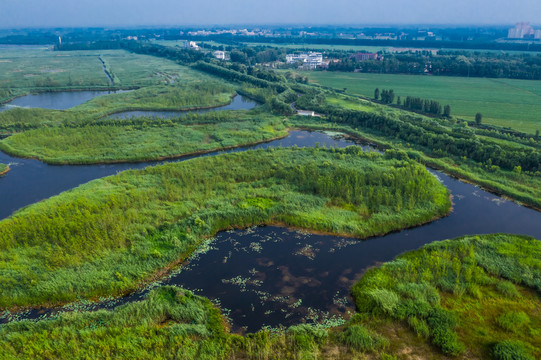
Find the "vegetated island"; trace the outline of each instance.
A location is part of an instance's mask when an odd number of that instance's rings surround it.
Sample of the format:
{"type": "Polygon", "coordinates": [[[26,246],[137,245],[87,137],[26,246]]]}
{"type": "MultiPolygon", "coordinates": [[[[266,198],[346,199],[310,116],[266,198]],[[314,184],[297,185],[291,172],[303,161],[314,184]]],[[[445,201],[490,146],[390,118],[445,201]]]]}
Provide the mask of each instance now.
{"type": "Polygon", "coordinates": [[[2,251],[0,281],[3,285],[0,297],[0,307],[4,308],[60,304],[78,299],[117,295],[131,291],[148,281],[159,270],[180,262],[192,253],[204,240],[221,230],[263,224],[279,224],[322,232],[366,238],[425,223],[447,214],[451,206],[448,190],[421,165],[413,161],[396,159],[400,154],[390,151],[383,155],[353,147],[342,149],[274,149],[250,151],[195,159],[132,171],[93,181],[25,208],[0,223],[0,247],[2,251]]]}
{"type": "Polygon", "coordinates": [[[113,310],[65,313],[55,319],[13,322],[0,327],[0,344],[7,358],[29,357],[44,358],[103,357],[152,359],[158,357],[166,359],[230,359],[234,358],[273,359],[295,358],[346,359],[365,357],[380,359],[398,359],[399,354],[437,359],[519,359],[532,360],[541,356],[541,300],[541,242],[533,238],[515,235],[496,234],[466,237],[429,244],[418,250],[401,255],[394,260],[368,271],[352,289],[358,309],[345,325],[336,327],[301,324],[284,329],[264,330],[245,336],[236,335],[229,332],[218,309],[208,300],[178,287],[168,286],[151,291],[143,301],[130,303],[113,310]]]}
{"type": "Polygon", "coordinates": [[[4,164],[1,164],[0,162],[0,176],[2,176],[8,173],[10,169],[8,165],[4,164]]]}
{"type": "Polygon", "coordinates": [[[191,114],[170,119],[164,119],[153,117],[140,117],[128,119],[110,119],[72,127],[44,127],[10,136],[0,142],[0,149],[10,155],[28,158],[35,158],[50,164],[90,164],[160,160],[215,151],[256,144],[282,138],[288,135],[286,124],[281,117],[263,113],[247,113],[243,111],[227,111],[202,114],[191,114]]]}

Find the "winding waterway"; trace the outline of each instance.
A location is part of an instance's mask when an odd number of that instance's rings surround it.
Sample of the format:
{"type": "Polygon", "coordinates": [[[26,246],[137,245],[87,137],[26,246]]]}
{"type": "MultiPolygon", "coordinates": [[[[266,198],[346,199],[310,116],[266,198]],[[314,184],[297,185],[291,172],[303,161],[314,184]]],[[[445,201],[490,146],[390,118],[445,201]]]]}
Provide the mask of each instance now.
{"type": "Polygon", "coordinates": [[[116,113],[109,116],[110,118],[125,119],[133,117],[141,117],[143,116],[148,117],[169,118],[176,117],[190,113],[197,113],[201,114],[209,112],[228,110],[249,110],[257,106],[257,103],[240,95],[236,95],[232,100],[230,104],[224,106],[212,108],[186,111],[128,111],[116,113]]]}
{"type": "MultiPolygon", "coordinates": [[[[140,300],[151,288],[167,284],[183,286],[220,304],[231,319],[234,331],[256,331],[265,326],[292,325],[300,322],[323,321],[333,322],[354,309],[348,290],[367,268],[392,259],[399,254],[431,242],[465,235],[502,232],[529,235],[541,239],[541,213],[519,205],[437,171],[430,170],[448,188],[453,197],[453,210],[449,216],[426,225],[362,241],[354,239],[314,234],[272,226],[222,232],[207,246],[203,247],[206,251],[194,255],[187,264],[166,278],[128,296],[95,304],[76,304],[77,309],[111,308],[132,301],[140,300]]],[[[51,166],[35,160],[13,158],[0,152],[0,163],[10,163],[11,171],[7,176],[0,178],[0,218],[5,218],[19,208],[75,187],[90,180],[114,174],[121,170],[142,168],[164,162],[157,162],[78,166],[51,166]]],[[[302,131],[291,131],[290,135],[284,139],[228,151],[233,152],[277,146],[311,146],[319,145],[343,147],[356,144],[352,141],[325,133],[302,131]]],[[[53,315],[62,309],[31,310],[16,317],[35,319],[53,315]]],[[[373,147],[363,145],[365,151],[373,151],[373,147]]],[[[186,161],[191,157],[167,161],[186,161]]],[[[68,311],[74,308],[73,304],[63,309],[68,311]]],[[[211,156],[222,152],[216,152],[201,156],[211,156]]],[[[8,321],[9,317],[4,317],[0,322],[8,321]]]]}
{"type": "Polygon", "coordinates": [[[15,107],[36,108],[52,109],[61,110],[65,110],[81,104],[95,97],[118,92],[124,92],[121,90],[117,91],[82,91],[60,92],[51,92],[30,94],[16,98],[7,103],[0,106],[0,111],[3,111],[11,109],[15,107]]]}

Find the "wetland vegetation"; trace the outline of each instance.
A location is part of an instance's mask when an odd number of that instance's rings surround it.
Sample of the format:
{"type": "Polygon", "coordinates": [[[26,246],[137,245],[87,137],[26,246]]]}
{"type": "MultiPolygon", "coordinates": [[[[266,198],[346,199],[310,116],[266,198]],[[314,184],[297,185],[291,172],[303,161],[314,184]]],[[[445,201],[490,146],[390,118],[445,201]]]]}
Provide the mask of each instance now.
{"type": "Polygon", "coordinates": [[[337,327],[299,325],[284,329],[263,330],[245,337],[229,333],[218,310],[207,300],[178,287],[162,287],[151,291],[143,301],[124,305],[114,311],[78,312],[63,314],[52,320],[14,322],[0,327],[0,342],[7,358],[29,357],[42,358],[86,357],[217,359],[251,358],[255,359],[312,358],[334,359],[369,358],[394,359],[400,356],[444,359],[451,355],[460,359],[482,358],[503,359],[533,359],[541,356],[540,270],[541,247],[539,241],[531,238],[511,235],[494,235],[471,236],[429,244],[418,250],[407,253],[390,262],[369,271],[352,289],[358,310],[345,325],[337,327]]]}
{"type": "Polygon", "coordinates": [[[393,151],[384,156],[353,147],[345,150],[329,149],[271,149],[197,159],[129,172],[91,182],[80,187],[26,208],[0,223],[0,245],[2,249],[2,294],[0,301],[2,307],[21,306],[72,301],[79,296],[89,298],[127,292],[161,268],[189,254],[206,237],[212,236],[219,230],[256,224],[277,223],[314,230],[364,238],[427,222],[446,214],[451,206],[447,190],[421,166],[411,161],[394,159],[393,151]]]}
{"type": "Polygon", "coordinates": [[[0,163],[0,176],[5,175],[9,170],[9,166],[5,164],[0,163]]]}
{"type": "Polygon", "coordinates": [[[296,126],[337,129],[368,139],[389,148],[403,149],[411,157],[428,165],[455,175],[539,208],[541,207],[540,178],[541,154],[539,140],[515,136],[503,131],[479,129],[465,122],[454,119],[437,119],[390,108],[342,95],[334,95],[314,90],[299,98],[296,106],[315,110],[327,116],[324,121],[300,119],[296,126]]]}
{"type": "MultiPolygon", "coordinates": [[[[21,157],[34,157],[52,164],[81,164],[151,160],[228,148],[284,137],[291,128],[340,131],[378,144],[386,153],[364,152],[358,148],[267,149],[208,157],[128,171],[93,181],[22,209],[0,222],[0,309],[45,307],[85,299],[98,300],[131,292],[178,266],[220,230],[267,224],[283,225],[318,232],[365,238],[424,224],[449,213],[451,206],[448,190],[424,168],[425,164],[541,209],[541,148],[533,117],[535,86],[515,80],[496,80],[529,95],[511,99],[524,114],[504,112],[500,120],[484,108],[458,107],[450,100],[457,92],[434,98],[453,106],[453,112],[472,121],[474,112],[484,112],[483,122],[512,127],[507,129],[450,116],[442,118],[420,115],[368,100],[375,87],[398,89],[397,95],[432,98],[434,89],[449,87],[449,79],[441,77],[428,87],[419,76],[404,95],[394,83],[370,83],[368,95],[359,82],[346,86],[340,74],[312,73],[330,88],[308,85],[293,75],[250,65],[259,57],[274,56],[278,53],[237,49],[233,63],[220,62],[200,52],[136,41],[116,44],[126,50],[99,49],[112,45],[95,43],[67,45],[87,50],[53,52],[45,49],[11,50],[1,53],[0,102],[32,92],[92,89],[130,89],[134,90],[100,97],[66,110],[15,108],[0,113],[0,134],[11,135],[0,141],[0,150],[21,157]],[[110,118],[111,114],[134,110],[188,110],[223,106],[238,92],[265,104],[259,109],[164,117],[110,118]],[[297,108],[317,111],[322,117],[292,116],[297,108]],[[412,90],[427,87],[429,95],[412,90]],[[512,123],[519,114],[523,123],[512,123]],[[363,99],[344,92],[368,96],[363,99]]],[[[541,357],[540,272],[540,241],[519,235],[498,234],[466,237],[430,244],[368,271],[352,288],[357,310],[344,326],[304,325],[266,330],[244,336],[231,334],[222,314],[210,301],[175,286],[158,287],[141,300],[110,310],[64,314],[50,320],[20,321],[0,325],[0,343],[7,358],[125,357],[150,358],[255,358],[259,359],[308,358],[347,359],[366,356],[384,359],[413,356],[508,359],[532,359],[541,357]]],[[[485,102],[494,86],[476,78],[476,89],[486,85],[489,89],[480,95],[479,102],[485,102]]]]}

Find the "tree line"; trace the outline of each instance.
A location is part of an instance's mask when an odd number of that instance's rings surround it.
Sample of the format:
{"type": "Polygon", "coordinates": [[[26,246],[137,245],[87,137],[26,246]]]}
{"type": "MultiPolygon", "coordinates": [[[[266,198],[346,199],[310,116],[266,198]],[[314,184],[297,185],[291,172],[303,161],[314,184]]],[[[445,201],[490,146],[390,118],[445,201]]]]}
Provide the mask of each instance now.
{"type": "Polygon", "coordinates": [[[403,53],[384,53],[382,59],[358,61],[350,58],[351,52],[334,53],[330,56],[341,61],[329,63],[328,71],[335,71],[392,74],[425,74],[449,76],[503,78],[541,80],[541,54],[500,54],[476,52],[458,51],[453,52],[443,51],[436,53],[425,51],[412,51],[403,53]]]}
{"type": "MultiPolygon", "coordinates": [[[[398,96],[397,101],[397,105],[400,106],[404,109],[427,114],[438,116],[450,117],[451,113],[451,109],[450,105],[442,106],[438,101],[425,99],[418,97],[407,96],[402,104],[401,96],[398,96]]],[[[388,90],[384,89],[380,91],[377,87],[374,92],[374,99],[384,104],[393,104],[395,98],[395,94],[393,89],[388,90]]],[[[476,123],[480,125],[481,121],[478,117],[482,114],[476,114],[476,123]]]]}
{"type": "Polygon", "coordinates": [[[459,124],[450,129],[440,125],[437,120],[428,121],[424,118],[410,114],[384,114],[339,108],[334,106],[326,105],[318,95],[316,90],[301,96],[297,101],[299,107],[310,109],[326,115],[330,122],[345,124],[355,127],[367,128],[387,136],[396,137],[411,144],[417,145],[429,150],[433,154],[439,156],[449,156],[466,157],[487,166],[513,170],[516,166],[520,166],[522,171],[527,171],[533,173],[541,173],[541,151],[531,148],[518,148],[501,143],[497,144],[489,140],[478,137],[472,129],[459,124]]]}

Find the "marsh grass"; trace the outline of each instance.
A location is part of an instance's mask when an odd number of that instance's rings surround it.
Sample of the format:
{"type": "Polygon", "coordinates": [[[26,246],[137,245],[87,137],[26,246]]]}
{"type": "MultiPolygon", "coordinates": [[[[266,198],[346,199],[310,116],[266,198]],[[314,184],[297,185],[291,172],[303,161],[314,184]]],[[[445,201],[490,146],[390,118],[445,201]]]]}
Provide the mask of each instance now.
{"type": "Polygon", "coordinates": [[[90,358],[189,359],[336,359],[369,358],[393,359],[416,356],[437,359],[447,359],[454,354],[457,359],[516,359],[529,360],[538,358],[541,352],[539,292],[519,280],[515,285],[523,296],[519,299],[508,299],[494,289],[501,280],[500,273],[530,271],[534,277],[539,277],[539,240],[513,235],[496,235],[471,236],[429,244],[418,250],[407,253],[379,267],[369,270],[352,290],[359,307],[357,313],[344,326],[332,326],[300,324],[289,328],[266,329],[242,336],[229,333],[219,310],[208,300],[178,287],[166,286],[151,290],[142,301],[125,304],[113,310],[83,311],[62,314],[54,319],[14,322],[0,326],[0,345],[6,359],[32,358],[43,359],[90,358]],[[481,301],[466,294],[456,295],[453,291],[442,288],[440,279],[448,279],[460,288],[476,283],[483,295],[481,301]],[[374,298],[384,296],[369,289],[385,289],[396,294],[399,302],[385,310],[374,298]],[[516,323],[517,314],[522,319],[516,332],[504,329],[500,324],[516,323]],[[500,259],[506,259],[514,265],[502,264],[500,259]]]}
{"type": "Polygon", "coordinates": [[[523,342],[532,354],[538,356],[541,352],[541,333],[537,330],[541,323],[541,314],[539,310],[540,273],[541,246],[538,240],[522,236],[498,235],[470,236],[451,241],[436,242],[425,246],[421,249],[403,255],[379,268],[370,270],[352,289],[359,312],[379,317],[387,317],[407,324],[422,339],[427,338],[445,354],[456,356],[462,354],[466,357],[486,357],[490,353],[494,343],[511,339],[523,342]],[[500,292],[501,284],[511,284],[516,291],[520,288],[520,297],[500,292]],[[466,289],[476,286],[475,294],[468,294],[466,289]],[[532,274],[525,277],[517,274],[532,274]]]}
{"type": "Polygon", "coordinates": [[[138,171],[127,171],[111,177],[96,180],[21,210],[0,223],[1,270],[0,275],[3,290],[0,299],[1,307],[68,302],[80,297],[90,298],[118,294],[132,289],[160,269],[193,252],[204,238],[213,236],[219,230],[261,224],[276,223],[324,232],[349,235],[363,238],[427,222],[449,212],[450,202],[447,190],[421,166],[413,162],[393,159],[376,153],[363,153],[360,148],[350,147],[345,149],[269,149],[222,155],[153,167],[138,171]]]}

